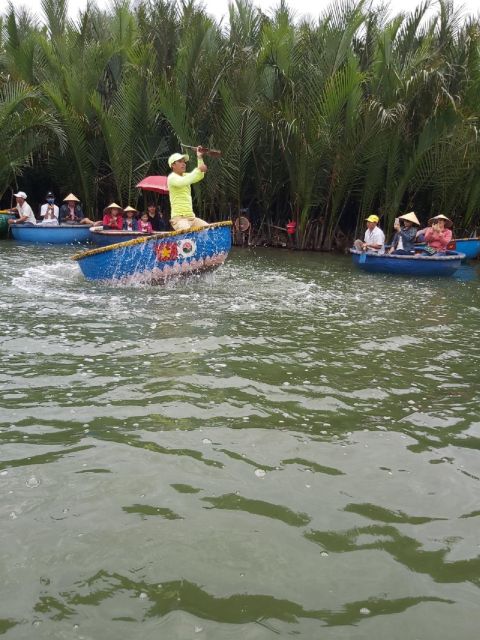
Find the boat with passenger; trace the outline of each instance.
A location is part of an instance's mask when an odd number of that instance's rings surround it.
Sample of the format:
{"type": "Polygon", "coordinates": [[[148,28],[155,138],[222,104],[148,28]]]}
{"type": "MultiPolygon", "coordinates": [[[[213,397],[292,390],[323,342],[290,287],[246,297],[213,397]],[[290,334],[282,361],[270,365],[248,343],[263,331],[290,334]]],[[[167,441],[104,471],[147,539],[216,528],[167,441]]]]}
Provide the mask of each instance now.
{"type": "Polygon", "coordinates": [[[145,283],[152,284],[161,283],[171,278],[214,270],[225,262],[231,247],[231,221],[211,223],[207,227],[192,228],[187,231],[160,232],[119,243],[84,251],[73,255],[72,259],[77,261],[84,276],[90,280],[109,280],[121,283],[145,283]]]}
{"type": "Polygon", "coordinates": [[[350,249],[354,265],[367,272],[374,273],[427,277],[436,276],[451,276],[460,268],[462,260],[465,259],[465,254],[455,251],[448,251],[443,254],[428,255],[423,253],[416,253],[412,255],[402,255],[386,253],[382,254],[371,252],[363,252],[356,249],[350,249]]]}
{"type": "Polygon", "coordinates": [[[65,245],[72,244],[84,244],[91,241],[91,235],[90,228],[85,225],[78,224],[44,225],[15,224],[17,225],[11,225],[11,233],[12,237],[15,241],[23,243],[65,245]]]}

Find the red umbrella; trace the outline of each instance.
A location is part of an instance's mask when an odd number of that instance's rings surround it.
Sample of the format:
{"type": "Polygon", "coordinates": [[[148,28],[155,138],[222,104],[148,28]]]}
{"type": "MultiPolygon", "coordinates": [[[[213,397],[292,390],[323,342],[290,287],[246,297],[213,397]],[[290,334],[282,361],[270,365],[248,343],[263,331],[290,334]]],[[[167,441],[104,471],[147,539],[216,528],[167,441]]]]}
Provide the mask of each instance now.
{"type": "Polygon", "coordinates": [[[167,182],[167,176],[149,176],[140,181],[136,186],[144,190],[151,191],[163,194],[167,194],[169,192],[167,182]]]}

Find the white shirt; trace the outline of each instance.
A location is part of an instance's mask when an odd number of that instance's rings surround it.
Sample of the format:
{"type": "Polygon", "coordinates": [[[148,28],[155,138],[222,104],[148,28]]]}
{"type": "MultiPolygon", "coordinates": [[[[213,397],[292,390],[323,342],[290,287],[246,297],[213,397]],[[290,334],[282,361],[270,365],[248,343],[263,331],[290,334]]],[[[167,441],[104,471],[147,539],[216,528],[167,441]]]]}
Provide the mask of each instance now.
{"type": "Polygon", "coordinates": [[[380,253],[384,253],[385,236],[382,230],[376,225],[372,230],[368,229],[365,231],[364,242],[368,244],[377,244],[381,245],[381,249],[376,249],[374,250],[369,248],[368,250],[372,250],[380,253]]]}
{"type": "MultiPolygon", "coordinates": [[[[56,205],[50,205],[48,203],[41,205],[40,215],[43,219],[47,215],[48,207],[52,207],[53,209],[53,213],[54,217],[58,220],[59,214],[59,207],[56,205]]],[[[50,215],[49,219],[52,219],[50,215]]]]}
{"type": "Polygon", "coordinates": [[[25,200],[22,205],[17,204],[15,208],[16,208],[19,214],[20,218],[25,217],[23,216],[28,216],[28,219],[24,221],[35,225],[36,223],[36,219],[30,206],[25,200]]]}

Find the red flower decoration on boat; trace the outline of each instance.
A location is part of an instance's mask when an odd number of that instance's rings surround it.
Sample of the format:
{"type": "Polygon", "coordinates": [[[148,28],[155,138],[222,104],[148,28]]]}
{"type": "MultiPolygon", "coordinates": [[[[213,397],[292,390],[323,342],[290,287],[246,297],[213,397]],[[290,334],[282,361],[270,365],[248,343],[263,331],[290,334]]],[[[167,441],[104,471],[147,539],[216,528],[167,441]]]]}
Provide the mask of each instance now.
{"type": "Polygon", "coordinates": [[[165,261],[170,261],[178,259],[178,248],[176,242],[165,242],[163,243],[158,243],[155,248],[157,260],[164,262],[165,261]]]}

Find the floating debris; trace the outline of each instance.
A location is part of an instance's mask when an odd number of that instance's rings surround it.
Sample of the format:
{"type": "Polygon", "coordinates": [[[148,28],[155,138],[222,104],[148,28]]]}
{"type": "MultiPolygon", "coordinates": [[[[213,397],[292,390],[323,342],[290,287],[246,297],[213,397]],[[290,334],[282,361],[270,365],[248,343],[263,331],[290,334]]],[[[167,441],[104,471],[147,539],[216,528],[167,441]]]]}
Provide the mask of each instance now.
{"type": "Polygon", "coordinates": [[[39,486],[40,485],[40,481],[34,476],[31,476],[26,482],[26,486],[30,488],[35,488],[39,486]]]}

